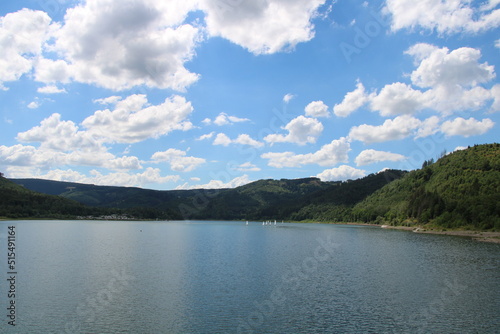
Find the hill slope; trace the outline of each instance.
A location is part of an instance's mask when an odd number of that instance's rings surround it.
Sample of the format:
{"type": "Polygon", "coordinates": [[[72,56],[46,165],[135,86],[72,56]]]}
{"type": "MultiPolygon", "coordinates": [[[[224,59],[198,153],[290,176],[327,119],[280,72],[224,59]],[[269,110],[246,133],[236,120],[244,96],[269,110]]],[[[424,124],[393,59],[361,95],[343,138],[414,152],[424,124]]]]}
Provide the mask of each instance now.
{"type": "Polygon", "coordinates": [[[38,193],[24,188],[7,179],[0,177],[0,217],[15,218],[67,218],[82,215],[86,215],[91,214],[91,211],[80,203],[60,197],[38,193]]]}
{"type": "Polygon", "coordinates": [[[394,225],[411,223],[424,224],[428,223],[447,228],[454,228],[468,226],[474,229],[500,229],[500,144],[485,144],[452,153],[421,169],[411,172],[403,178],[388,185],[376,192],[354,207],[353,213],[365,221],[375,221],[389,223],[394,225]]]}
{"type": "Polygon", "coordinates": [[[342,221],[346,222],[351,221],[356,221],[356,217],[352,214],[352,207],[380,188],[404,176],[408,172],[397,170],[385,170],[385,171],[367,176],[356,180],[351,180],[343,182],[335,182],[332,186],[302,198],[292,203],[288,203],[287,219],[298,221],[304,220],[325,221],[329,222],[342,221]]]}

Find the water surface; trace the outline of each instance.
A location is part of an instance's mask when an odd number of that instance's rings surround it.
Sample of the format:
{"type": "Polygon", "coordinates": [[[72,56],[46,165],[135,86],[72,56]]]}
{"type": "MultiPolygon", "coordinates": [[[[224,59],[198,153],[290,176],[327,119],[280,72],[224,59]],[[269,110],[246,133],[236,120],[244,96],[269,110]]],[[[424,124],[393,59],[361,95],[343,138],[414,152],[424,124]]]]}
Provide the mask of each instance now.
{"type": "MultiPolygon", "coordinates": [[[[8,317],[2,316],[0,332],[13,333],[362,333],[498,333],[500,326],[500,245],[477,242],[466,238],[423,234],[360,226],[309,224],[279,224],[263,225],[259,222],[159,222],[47,221],[16,221],[0,223],[0,246],[6,248],[7,226],[16,226],[16,327],[8,326],[8,317]]],[[[0,275],[4,284],[8,276],[6,249],[0,250],[0,275]]],[[[0,301],[3,311],[8,307],[7,286],[0,283],[0,301]]]]}

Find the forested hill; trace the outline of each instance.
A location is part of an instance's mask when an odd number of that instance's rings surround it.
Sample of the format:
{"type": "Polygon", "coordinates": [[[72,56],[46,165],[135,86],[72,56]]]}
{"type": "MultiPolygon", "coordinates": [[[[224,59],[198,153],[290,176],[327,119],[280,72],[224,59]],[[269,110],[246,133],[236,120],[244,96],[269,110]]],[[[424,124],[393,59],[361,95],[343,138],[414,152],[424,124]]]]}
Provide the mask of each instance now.
{"type": "Polygon", "coordinates": [[[1,178],[2,209],[0,216],[32,215],[37,218],[46,208],[49,212],[58,213],[52,209],[60,206],[62,215],[82,211],[90,211],[67,198],[94,207],[89,210],[97,213],[108,208],[137,218],[156,219],[280,220],[338,222],[374,222],[382,224],[432,224],[448,228],[468,226],[474,229],[500,229],[500,144],[485,144],[454,152],[443,157],[436,162],[432,160],[426,161],[421,169],[410,172],[388,170],[359,179],[340,182],[323,182],[317,178],[310,178],[291,180],[261,180],[234,189],[157,191],[135,188],[100,186],[32,179],[14,180],[25,188],[1,178]],[[61,198],[31,193],[26,188],[66,198],[61,198]]]}
{"type": "Polygon", "coordinates": [[[234,189],[157,191],[137,188],[101,186],[36,179],[14,179],[16,183],[31,190],[59,196],[98,208],[116,208],[144,218],[179,219],[211,219],[228,220],[235,219],[250,220],[316,220],[320,221],[351,220],[351,216],[344,213],[372,193],[395,179],[400,178],[405,172],[394,170],[388,170],[359,179],[340,182],[323,182],[317,178],[269,180],[260,180],[234,189]]]}
{"type": "Polygon", "coordinates": [[[15,183],[0,176],[0,217],[17,218],[64,218],[73,217],[79,215],[83,215],[90,214],[90,210],[77,202],[60,197],[44,194],[34,192],[16,184],[15,183]]]}
{"type": "Polygon", "coordinates": [[[425,163],[422,169],[411,172],[403,178],[385,186],[355,206],[351,212],[361,220],[366,221],[375,221],[397,225],[413,223],[418,224],[425,224],[429,223],[446,228],[454,228],[468,226],[473,229],[493,229],[500,230],[500,144],[488,144],[474,146],[467,149],[454,152],[443,157],[435,163],[431,160],[425,163]]]}

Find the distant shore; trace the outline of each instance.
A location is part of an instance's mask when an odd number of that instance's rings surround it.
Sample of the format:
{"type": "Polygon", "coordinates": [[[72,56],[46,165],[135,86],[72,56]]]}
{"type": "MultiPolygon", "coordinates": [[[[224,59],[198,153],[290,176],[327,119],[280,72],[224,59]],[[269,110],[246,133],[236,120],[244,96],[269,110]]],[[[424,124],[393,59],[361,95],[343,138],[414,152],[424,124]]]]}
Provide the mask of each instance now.
{"type": "Polygon", "coordinates": [[[475,240],[483,242],[500,243],[500,232],[483,231],[465,230],[441,230],[429,229],[425,227],[412,227],[402,226],[380,225],[381,228],[393,229],[411,231],[418,233],[448,235],[465,237],[469,237],[475,240]]]}

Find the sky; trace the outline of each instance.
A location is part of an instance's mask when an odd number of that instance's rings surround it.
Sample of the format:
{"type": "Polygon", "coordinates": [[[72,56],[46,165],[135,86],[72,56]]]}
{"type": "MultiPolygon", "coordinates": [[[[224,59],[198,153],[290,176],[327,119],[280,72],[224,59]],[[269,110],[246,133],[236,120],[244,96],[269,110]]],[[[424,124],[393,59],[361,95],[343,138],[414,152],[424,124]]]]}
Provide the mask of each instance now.
{"type": "Polygon", "coordinates": [[[103,185],[130,186],[161,190],[236,187],[261,179],[318,177],[324,181],[356,179],[388,168],[408,170],[419,169],[424,161],[476,144],[499,142],[500,86],[497,73],[500,69],[500,0],[469,1],[465,0],[387,0],[372,1],[336,0],[7,0],[0,2],[0,171],[8,178],[37,178],[103,185]]]}

